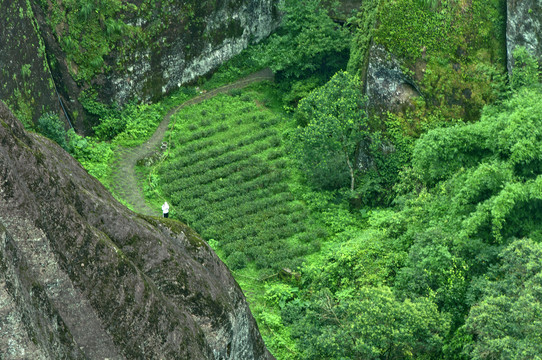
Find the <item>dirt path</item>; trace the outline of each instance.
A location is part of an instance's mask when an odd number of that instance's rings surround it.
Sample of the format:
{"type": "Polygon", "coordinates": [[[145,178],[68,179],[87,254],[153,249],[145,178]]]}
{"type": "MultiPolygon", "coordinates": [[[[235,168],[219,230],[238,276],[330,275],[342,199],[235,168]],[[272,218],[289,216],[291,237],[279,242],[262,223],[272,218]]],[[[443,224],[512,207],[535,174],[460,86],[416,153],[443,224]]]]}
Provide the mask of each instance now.
{"type": "Polygon", "coordinates": [[[241,89],[253,83],[268,80],[274,80],[274,75],[270,69],[265,69],[248,76],[235,82],[209,91],[201,95],[186,101],[168,112],[160,124],[155,132],[148,141],[134,148],[119,148],[113,170],[112,179],[112,188],[116,195],[127,202],[131,206],[133,210],[142,214],[160,216],[162,211],[150,208],[145,201],[143,192],[138,183],[138,178],[135,169],[137,161],[146,157],[158,149],[162,142],[170,121],[172,115],[187,106],[194,105],[211,98],[219,94],[225,93],[233,89],[241,89]]]}

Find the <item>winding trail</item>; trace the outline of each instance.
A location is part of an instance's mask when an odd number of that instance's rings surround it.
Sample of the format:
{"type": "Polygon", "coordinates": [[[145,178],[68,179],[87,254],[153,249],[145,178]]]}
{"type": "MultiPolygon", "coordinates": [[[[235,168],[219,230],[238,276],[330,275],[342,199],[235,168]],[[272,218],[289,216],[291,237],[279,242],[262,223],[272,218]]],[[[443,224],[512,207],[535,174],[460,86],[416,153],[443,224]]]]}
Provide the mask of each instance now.
{"type": "Polygon", "coordinates": [[[157,129],[148,141],[136,147],[130,148],[119,147],[117,154],[117,158],[114,163],[112,177],[112,188],[114,193],[129,204],[134,211],[146,215],[160,216],[161,212],[148,206],[146,202],[142,189],[138,186],[138,177],[135,170],[136,163],[159,149],[172,116],[182,108],[200,103],[217,95],[225,93],[233,89],[240,89],[257,82],[268,80],[274,81],[274,73],[269,69],[264,69],[232,83],[209,91],[182,103],[169,111],[163,119],[157,129]]]}

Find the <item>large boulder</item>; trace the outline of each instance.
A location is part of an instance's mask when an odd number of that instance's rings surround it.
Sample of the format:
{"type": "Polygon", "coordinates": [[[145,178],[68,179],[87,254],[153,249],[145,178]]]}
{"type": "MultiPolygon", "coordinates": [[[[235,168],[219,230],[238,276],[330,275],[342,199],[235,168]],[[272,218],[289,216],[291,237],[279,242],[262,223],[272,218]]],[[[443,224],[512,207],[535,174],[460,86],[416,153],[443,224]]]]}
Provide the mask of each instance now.
{"type": "Polygon", "coordinates": [[[511,75],[514,66],[514,62],[512,54],[515,48],[519,46],[525,47],[529,53],[535,56],[542,65],[542,0],[507,0],[507,28],[506,32],[507,58],[508,71],[511,75]]]}
{"type": "Polygon", "coordinates": [[[241,290],[226,267],[203,240],[190,228],[174,220],[142,216],[132,212],[116,201],[106,189],[55,143],[35,133],[27,133],[4,104],[0,102],[0,345],[2,359],[136,359],[272,359],[265,347],[241,290]]]}
{"type": "Polygon", "coordinates": [[[404,111],[411,124],[409,131],[418,132],[423,128],[419,124],[437,119],[444,122],[455,118],[474,122],[479,118],[481,109],[498,98],[500,88],[504,88],[501,75],[506,71],[502,57],[505,53],[504,25],[507,16],[498,2],[470,1],[437,1],[434,7],[428,6],[427,2],[412,0],[390,1],[367,0],[363,2],[359,13],[352,22],[356,27],[348,70],[360,75],[366,89],[370,105],[375,113],[387,112],[400,113],[404,111]]]}
{"type": "Polygon", "coordinates": [[[407,76],[403,72],[397,59],[381,45],[372,44],[369,49],[368,58],[369,58],[366,73],[365,89],[368,99],[368,106],[371,114],[381,114],[388,111],[395,112],[403,111],[411,102],[413,98],[419,96],[415,83],[407,76]]]}

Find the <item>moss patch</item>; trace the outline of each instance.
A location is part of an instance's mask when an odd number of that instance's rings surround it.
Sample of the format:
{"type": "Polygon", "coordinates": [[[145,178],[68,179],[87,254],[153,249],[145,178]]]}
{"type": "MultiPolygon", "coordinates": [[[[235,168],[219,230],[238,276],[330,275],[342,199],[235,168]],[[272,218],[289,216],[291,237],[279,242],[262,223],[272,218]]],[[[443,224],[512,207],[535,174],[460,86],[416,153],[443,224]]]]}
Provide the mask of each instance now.
{"type": "Polygon", "coordinates": [[[198,247],[207,246],[204,240],[191,228],[185,224],[175,219],[156,217],[136,214],[141,218],[150,223],[154,226],[163,225],[171,231],[176,235],[184,234],[192,246],[198,247]]]}
{"type": "MultiPolygon", "coordinates": [[[[505,29],[506,25],[506,4],[505,0],[477,1],[441,1],[436,8],[429,8],[418,0],[405,0],[395,1],[383,0],[378,5],[373,39],[375,44],[381,44],[401,60],[404,72],[418,84],[423,96],[417,103],[410,116],[422,121],[458,119],[475,120],[479,119],[481,107],[498,99],[500,89],[489,84],[497,83],[506,71],[505,29]]],[[[362,72],[367,63],[368,30],[373,19],[378,1],[362,7],[362,11],[358,17],[358,28],[352,52],[350,67],[362,72]]]]}

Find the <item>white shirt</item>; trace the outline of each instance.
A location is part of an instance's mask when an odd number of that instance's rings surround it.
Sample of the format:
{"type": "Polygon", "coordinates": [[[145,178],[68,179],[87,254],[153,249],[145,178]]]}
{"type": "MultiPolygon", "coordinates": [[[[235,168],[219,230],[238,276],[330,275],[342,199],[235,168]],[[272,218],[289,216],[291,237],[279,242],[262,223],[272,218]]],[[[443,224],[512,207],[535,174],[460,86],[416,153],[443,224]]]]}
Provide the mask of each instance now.
{"type": "Polygon", "coordinates": [[[169,206],[167,202],[165,202],[162,206],[163,213],[168,213],[169,211],[169,206]]]}

